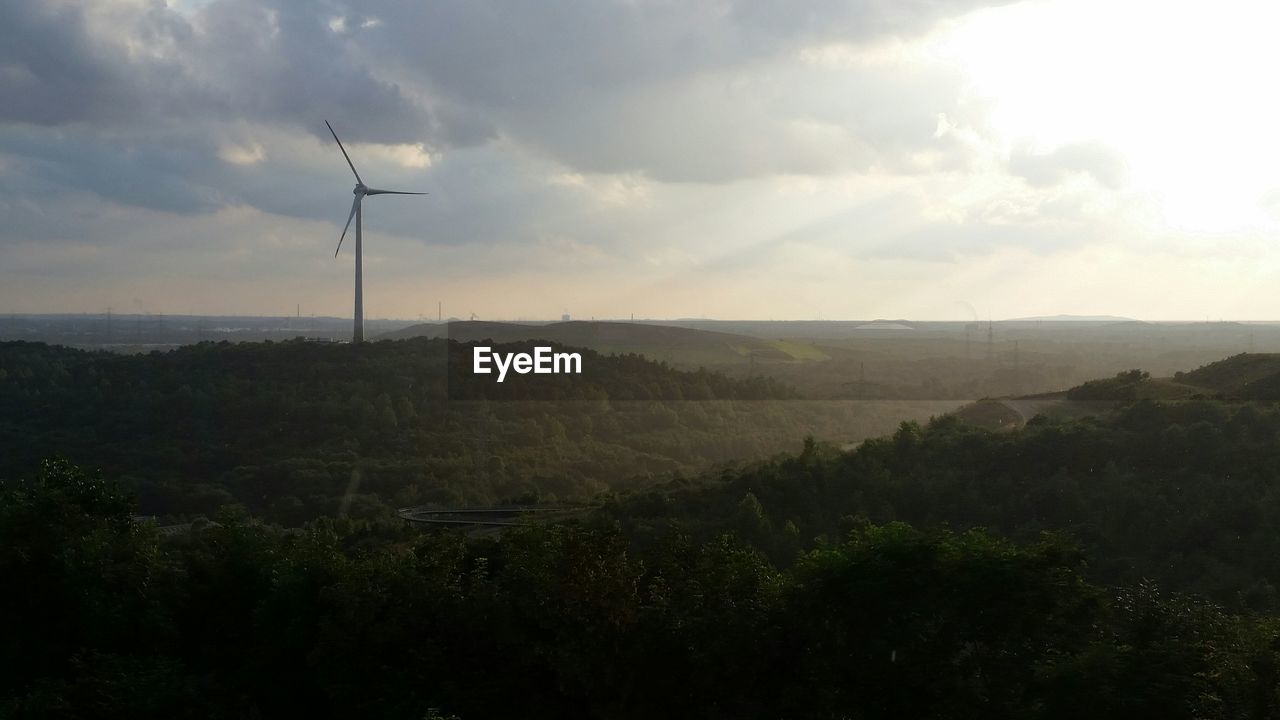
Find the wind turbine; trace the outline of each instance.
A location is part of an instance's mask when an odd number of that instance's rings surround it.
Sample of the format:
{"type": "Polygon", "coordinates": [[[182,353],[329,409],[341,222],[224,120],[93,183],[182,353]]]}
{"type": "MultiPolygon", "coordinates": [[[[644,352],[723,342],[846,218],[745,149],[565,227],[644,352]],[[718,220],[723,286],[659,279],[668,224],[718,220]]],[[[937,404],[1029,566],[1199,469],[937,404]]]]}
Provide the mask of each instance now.
{"type": "Polygon", "coordinates": [[[327,119],[326,124],[338,145],[357,181],[353,193],[355,197],[344,229],[335,253],[335,259],[354,217],[356,225],[355,236],[355,275],[353,343],[360,343],[364,341],[362,292],[362,201],[364,197],[383,194],[418,195],[425,195],[425,192],[409,192],[385,190],[367,187],[361,179],[344,147],[327,119]]]}

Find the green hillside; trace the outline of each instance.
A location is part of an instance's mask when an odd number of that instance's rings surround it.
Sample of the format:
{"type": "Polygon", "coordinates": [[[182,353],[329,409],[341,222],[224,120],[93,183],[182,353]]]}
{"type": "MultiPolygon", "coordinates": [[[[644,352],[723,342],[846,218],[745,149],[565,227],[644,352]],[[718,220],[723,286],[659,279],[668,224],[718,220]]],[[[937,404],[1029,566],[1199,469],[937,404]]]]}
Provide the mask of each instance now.
{"type": "Polygon", "coordinates": [[[1190,372],[1177,374],[1174,378],[1179,382],[1238,399],[1247,400],[1275,399],[1280,388],[1280,354],[1270,353],[1243,353],[1204,366],[1190,372]]]}
{"type": "Polygon", "coordinates": [[[1272,521],[1280,507],[1275,479],[1280,460],[1280,409],[1202,399],[1172,403],[1141,400],[1111,412],[1074,420],[1039,419],[1013,431],[995,432],[969,426],[953,415],[922,425],[905,422],[893,436],[870,440],[849,453],[814,445],[801,455],[703,479],[698,485],[638,490],[609,511],[609,519],[641,534],[674,528],[708,539],[724,532],[740,532],[781,562],[806,540],[823,536],[831,541],[865,523],[907,522],[918,528],[986,528],[1001,535],[1031,541],[1045,532],[1062,532],[1085,546],[1093,557],[1089,576],[1108,585],[1126,585],[1153,579],[1174,590],[1198,594],[1235,608],[1280,613],[1280,564],[1273,549],[1280,544],[1280,527],[1272,521]]]}
{"type": "Polygon", "coordinates": [[[1104,413],[1118,406],[1142,400],[1165,402],[1177,402],[1206,397],[1217,397],[1236,400],[1280,400],[1280,355],[1255,355],[1237,356],[1209,364],[1189,373],[1178,372],[1174,378],[1153,378],[1144,371],[1135,369],[1122,372],[1112,377],[1090,380],[1061,392],[982,400],[961,407],[953,415],[968,426],[992,430],[1008,429],[1020,426],[1037,415],[1060,420],[1080,418],[1104,413]]]}

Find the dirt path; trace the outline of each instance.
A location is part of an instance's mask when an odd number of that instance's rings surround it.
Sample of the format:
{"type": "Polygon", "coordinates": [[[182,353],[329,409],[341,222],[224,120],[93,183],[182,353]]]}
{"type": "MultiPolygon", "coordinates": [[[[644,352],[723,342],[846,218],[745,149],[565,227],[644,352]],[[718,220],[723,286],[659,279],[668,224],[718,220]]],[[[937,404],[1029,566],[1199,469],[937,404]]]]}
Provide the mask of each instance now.
{"type": "Polygon", "coordinates": [[[1019,427],[1024,426],[1032,418],[1039,413],[1039,407],[1047,401],[1022,398],[1001,398],[1000,402],[1019,416],[1019,427]]]}

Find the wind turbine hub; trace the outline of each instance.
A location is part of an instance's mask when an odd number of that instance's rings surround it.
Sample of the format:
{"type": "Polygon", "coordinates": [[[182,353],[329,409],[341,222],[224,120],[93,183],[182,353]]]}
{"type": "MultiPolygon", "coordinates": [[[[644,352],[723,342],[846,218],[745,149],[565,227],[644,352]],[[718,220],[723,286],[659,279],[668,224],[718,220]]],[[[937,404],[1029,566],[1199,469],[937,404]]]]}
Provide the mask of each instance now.
{"type": "Polygon", "coordinates": [[[367,186],[359,182],[353,189],[353,195],[361,195],[365,194],[367,190],[367,186]]]}

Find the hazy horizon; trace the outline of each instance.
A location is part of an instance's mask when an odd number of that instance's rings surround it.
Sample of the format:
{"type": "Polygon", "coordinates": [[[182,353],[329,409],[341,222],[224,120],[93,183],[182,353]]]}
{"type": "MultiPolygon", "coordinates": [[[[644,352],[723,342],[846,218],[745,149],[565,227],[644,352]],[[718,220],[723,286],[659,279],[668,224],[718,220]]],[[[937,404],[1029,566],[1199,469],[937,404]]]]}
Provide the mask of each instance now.
{"type": "MultiPolygon", "coordinates": [[[[1223,324],[1228,323],[1261,325],[1280,324],[1280,319],[1206,318],[1202,319],[1182,318],[1158,320],[1117,316],[1086,316],[1057,314],[1048,316],[1005,317],[970,319],[892,317],[793,318],[729,317],[586,317],[570,316],[569,322],[652,323],[683,323],[696,322],[719,323],[856,323],[901,322],[924,324],[973,324],[1023,322],[1073,323],[1115,323],[1134,322],[1146,324],[1223,324]]],[[[351,316],[321,314],[181,313],[148,312],[65,311],[59,312],[2,313],[0,320],[11,318],[143,318],[158,319],[196,318],[292,319],[311,320],[352,321],[351,316]]],[[[366,316],[367,322],[380,322],[436,324],[454,322],[526,323],[565,323],[564,318],[522,317],[470,318],[446,315],[441,319],[424,317],[366,316]]]]}

